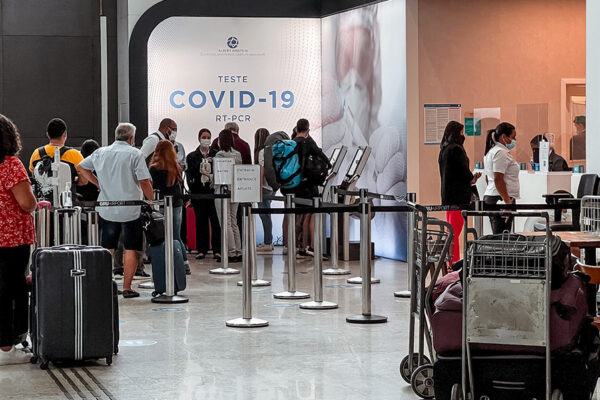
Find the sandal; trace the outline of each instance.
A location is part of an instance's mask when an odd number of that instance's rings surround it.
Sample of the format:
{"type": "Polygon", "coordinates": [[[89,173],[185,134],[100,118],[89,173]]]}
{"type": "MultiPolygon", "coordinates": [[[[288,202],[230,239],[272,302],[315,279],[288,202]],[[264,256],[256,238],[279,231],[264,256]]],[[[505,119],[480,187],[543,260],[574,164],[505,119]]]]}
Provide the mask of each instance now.
{"type": "Polygon", "coordinates": [[[133,290],[123,290],[122,294],[124,298],[132,298],[139,297],[140,295],[139,293],[133,290]]]}

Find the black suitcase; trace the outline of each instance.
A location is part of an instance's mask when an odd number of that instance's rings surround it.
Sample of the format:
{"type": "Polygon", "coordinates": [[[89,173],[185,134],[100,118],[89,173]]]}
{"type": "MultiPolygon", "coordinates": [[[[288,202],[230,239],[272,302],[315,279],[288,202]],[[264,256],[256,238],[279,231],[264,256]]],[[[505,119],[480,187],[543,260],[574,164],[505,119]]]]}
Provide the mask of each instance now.
{"type": "Polygon", "coordinates": [[[33,285],[32,304],[31,335],[34,355],[33,362],[40,360],[42,369],[47,368],[50,361],[73,361],[105,358],[108,365],[112,364],[112,355],[115,350],[114,303],[114,287],[112,279],[112,259],[109,251],[100,247],[91,247],[70,245],[38,249],[32,255],[32,281],[33,285]]]}
{"type": "Polygon", "coordinates": [[[115,355],[118,354],[119,350],[120,326],[119,312],[118,297],[118,284],[114,281],[112,282],[113,288],[113,329],[114,327],[113,334],[113,351],[115,355]]]}

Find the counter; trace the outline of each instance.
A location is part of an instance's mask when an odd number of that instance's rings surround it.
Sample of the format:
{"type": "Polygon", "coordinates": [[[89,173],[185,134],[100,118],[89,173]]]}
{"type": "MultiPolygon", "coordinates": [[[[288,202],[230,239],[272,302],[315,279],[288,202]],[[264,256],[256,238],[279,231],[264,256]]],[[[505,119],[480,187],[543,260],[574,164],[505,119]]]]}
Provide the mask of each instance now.
{"type": "MultiPolygon", "coordinates": [[[[520,198],[516,203],[531,204],[541,204],[545,203],[544,194],[553,193],[559,190],[565,190],[571,193],[575,196],[577,192],[577,188],[582,174],[575,174],[571,172],[546,172],[520,171],[519,179],[520,185],[520,198]]],[[[534,218],[516,218],[514,225],[514,232],[533,231],[533,225],[537,219],[534,218]]],[[[477,168],[474,172],[481,172],[482,176],[478,181],[476,185],[482,200],[487,186],[484,171],[477,168]]],[[[488,218],[484,218],[484,234],[492,233],[490,224],[488,218]]]]}

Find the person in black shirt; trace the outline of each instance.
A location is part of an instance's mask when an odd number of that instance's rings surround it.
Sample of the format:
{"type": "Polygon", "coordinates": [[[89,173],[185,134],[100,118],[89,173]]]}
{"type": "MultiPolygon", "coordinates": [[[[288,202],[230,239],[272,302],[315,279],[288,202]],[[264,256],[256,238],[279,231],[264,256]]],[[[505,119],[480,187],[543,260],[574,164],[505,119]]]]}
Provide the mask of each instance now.
{"type": "Polygon", "coordinates": [[[161,197],[170,196],[174,196],[173,205],[173,236],[174,240],[179,241],[183,254],[184,262],[187,274],[189,274],[189,265],[185,248],[180,236],[182,217],[183,201],[181,197],[182,193],[182,171],[177,159],[177,155],[173,145],[169,140],[161,140],[157,145],[150,163],[149,169],[153,182],[154,189],[159,191],[161,197]]]}
{"type": "MultiPolygon", "coordinates": [[[[80,176],[77,182],[77,193],[79,198],[84,201],[96,201],[98,197],[99,193],[99,188],[93,183],[80,176]]],[[[93,153],[97,149],[101,147],[96,141],[92,139],[88,139],[82,144],[81,149],[81,155],[86,158],[93,153]]]]}
{"type": "MultiPolygon", "coordinates": [[[[472,174],[469,167],[469,160],[463,146],[465,139],[463,132],[464,127],[461,123],[454,121],[450,121],[446,126],[440,147],[440,151],[438,159],[441,182],[441,195],[442,205],[465,205],[471,203],[473,192],[471,188],[482,173],[472,174]]],[[[460,259],[460,250],[459,239],[463,226],[464,221],[460,211],[447,211],[446,214],[447,221],[452,225],[454,237],[453,258],[452,263],[460,259]]]]}
{"type": "MultiPolygon", "coordinates": [[[[210,148],[211,144],[211,133],[208,129],[204,128],[199,131],[198,138],[200,144],[196,150],[190,153],[187,157],[187,168],[186,175],[189,189],[191,194],[210,194],[214,193],[213,182],[213,158],[217,151],[210,148]]],[[[210,199],[202,200],[197,200],[192,200],[192,205],[194,209],[196,221],[196,243],[198,252],[197,259],[204,259],[209,249],[209,237],[212,246],[213,256],[219,263],[221,260],[221,229],[214,200],[210,199]],[[212,229],[212,237],[210,234],[212,229]]]]}

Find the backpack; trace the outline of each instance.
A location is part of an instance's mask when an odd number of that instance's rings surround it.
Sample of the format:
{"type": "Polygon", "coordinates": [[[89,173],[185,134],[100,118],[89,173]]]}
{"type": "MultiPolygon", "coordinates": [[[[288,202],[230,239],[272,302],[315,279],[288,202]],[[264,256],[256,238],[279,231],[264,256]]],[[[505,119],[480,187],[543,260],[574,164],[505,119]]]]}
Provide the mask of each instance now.
{"type": "MultiPolygon", "coordinates": [[[[45,149],[45,145],[37,149],[40,157],[40,159],[33,162],[33,169],[34,167],[32,183],[34,193],[38,201],[46,201],[53,202],[53,191],[54,185],[52,181],[53,176],[52,167],[55,158],[49,156],[45,149]]],[[[72,149],[64,145],[59,151],[61,159],[66,152],[72,149]]],[[[74,189],[73,181],[74,177],[73,172],[69,165],[69,170],[71,174],[71,188],[74,189]]],[[[60,164],[68,164],[64,162],[60,164]]]]}
{"type": "Polygon", "coordinates": [[[302,173],[302,179],[312,185],[319,186],[324,183],[332,166],[327,157],[322,152],[306,155],[303,160],[302,173]]]}
{"type": "Polygon", "coordinates": [[[291,189],[297,187],[302,181],[300,160],[298,152],[298,147],[296,142],[292,140],[281,140],[272,145],[272,155],[273,165],[275,172],[275,177],[284,189],[291,189]]]}

